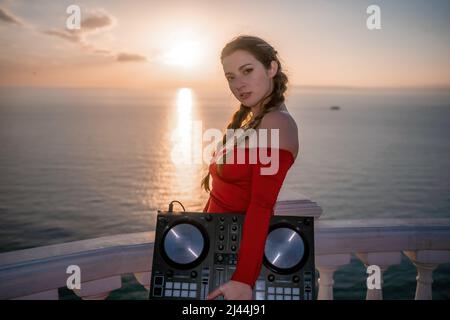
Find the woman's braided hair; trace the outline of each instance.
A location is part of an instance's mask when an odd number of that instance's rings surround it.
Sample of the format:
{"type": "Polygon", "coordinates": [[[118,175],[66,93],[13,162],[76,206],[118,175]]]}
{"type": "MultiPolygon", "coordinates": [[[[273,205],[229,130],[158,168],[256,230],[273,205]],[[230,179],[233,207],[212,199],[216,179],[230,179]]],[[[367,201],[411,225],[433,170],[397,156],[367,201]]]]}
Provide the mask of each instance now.
{"type": "MultiPolygon", "coordinates": [[[[262,63],[266,69],[269,69],[272,61],[276,61],[278,65],[278,69],[273,79],[273,89],[270,95],[266,97],[260,113],[253,120],[249,121],[251,117],[251,108],[241,104],[239,108],[233,115],[226,129],[235,129],[244,128],[244,130],[253,129],[257,129],[265,115],[270,112],[278,109],[285,100],[284,94],[287,89],[287,85],[288,79],[286,75],[282,70],[281,64],[277,56],[277,51],[265,41],[259,37],[242,35],[237,37],[230,42],[222,49],[221,56],[221,61],[228,56],[237,50],[243,50],[248,52],[253,55],[256,59],[262,63]]],[[[210,192],[209,183],[210,185],[210,172],[201,180],[201,186],[205,191],[210,192]]],[[[225,133],[222,140],[223,147],[226,145],[227,137],[225,133]]],[[[223,166],[220,163],[216,165],[220,174],[223,166]]]]}

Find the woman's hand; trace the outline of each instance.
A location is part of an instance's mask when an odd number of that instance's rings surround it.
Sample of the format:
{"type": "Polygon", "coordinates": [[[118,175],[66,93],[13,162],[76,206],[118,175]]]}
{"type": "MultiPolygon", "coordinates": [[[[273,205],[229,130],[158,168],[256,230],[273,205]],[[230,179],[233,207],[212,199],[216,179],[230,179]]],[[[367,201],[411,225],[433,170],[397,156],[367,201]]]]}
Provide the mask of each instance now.
{"type": "Polygon", "coordinates": [[[250,285],[240,282],[231,280],[225,283],[218,288],[212,292],[207,296],[207,300],[212,300],[219,296],[223,295],[226,300],[252,300],[252,289],[250,285]]]}

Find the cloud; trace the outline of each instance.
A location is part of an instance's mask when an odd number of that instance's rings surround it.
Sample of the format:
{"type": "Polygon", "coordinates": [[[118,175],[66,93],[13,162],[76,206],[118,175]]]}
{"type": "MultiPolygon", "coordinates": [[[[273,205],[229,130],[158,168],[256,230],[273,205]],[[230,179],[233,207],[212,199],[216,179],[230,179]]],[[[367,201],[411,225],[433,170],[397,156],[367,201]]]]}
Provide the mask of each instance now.
{"type": "Polygon", "coordinates": [[[87,17],[81,21],[81,28],[72,30],[66,29],[48,29],[41,32],[44,34],[61,38],[74,43],[79,43],[85,46],[87,45],[85,38],[88,35],[98,30],[104,29],[110,27],[114,25],[116,21],[114,17],[101,10],[94,10],[96,11],[91,11],[87,17]]]}
{"type": "Polygon", "coordinates": [[[147,61],[147,57],[139,54],[127,52],[121,52],[117,53],[107,48],[100,48],[95,44],[88,41],[89,35],[101,32],[114,26],[115,26],[117,21],[115,17],[100,9],[93,10],[86,13],[81,22],[81,28],[72,30],[65,28],[40,29],[23,21],[12,13],[0,7],[0,23],[2,22],[32,29],[32,30],[45,35],[58,38],[76,45],[83,49],[98,55],[102,55],[119,63],[128,62],[143,62],[147,61]]]}
{"type": "Polygon", "coordinates": [[[63,29],[48,29],[41,32],[47,35],[57,37],[79,45],[83,48],[91,51],[96,54],[105,55],[110,57],[114,57],[115,61],[120,62],[142,62],[147,60],[146,56],[127,52],[121,52],[117,54],[108,49],[100,48],[86,40],[86,37],[93,33],[115,25],[117,19],[101,10],[94,10],[96,11],[91,11],[87,17],[81,21],[81,28],[73,30],[63,29]]]}
{"type": "Polygon", "coordinates": [[[137,54],[127,53],[119,53],[117,56],[116,60],[120,62],[139,62],[146,61],[147,59],[145,56],[137,54]]]}
{"type": "Polygon", "coordinates": [[[74,31],[69,31],[58,29],[50,29],[48,30],[44,30],[43,33],[47,35],[54,36],[73,42],[77,43],[81,43],[83,39],[81,33],[74,31]]]}
{"type": "Polygon", "coordinates": [[[15,24],[19,26],[24,26],[24,23],[17,17],[11,13],[2,8],[0,8],[0,21],[3,21],[7,23],[15,24]]]}
{"type": "Polygon", "coordinates": [[[94,53],[106,55],[110,55],[111,53],[111,51],[107,49],[94,49],[94,53]]]}
{"type": "Polygon", "coordinates": [[[112,26],[115,24],[115,18],[105,12],[100,10],[96,10],[96,11],[91,12],[89,16],[81,22],[81,30],[85,30],[85,32],[89,30],[92,30],[104,28],[112,26]]]}

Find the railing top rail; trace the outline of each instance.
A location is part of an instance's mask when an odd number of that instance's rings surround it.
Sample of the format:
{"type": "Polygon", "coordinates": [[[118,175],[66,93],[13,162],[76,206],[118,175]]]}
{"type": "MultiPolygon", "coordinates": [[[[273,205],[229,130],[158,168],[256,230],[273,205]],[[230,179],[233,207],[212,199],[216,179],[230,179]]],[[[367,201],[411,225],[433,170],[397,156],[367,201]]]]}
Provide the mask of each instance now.
{"type": "MultiPolygon", "coordinates": [[[[374,237],[381,238],[404,237],[409,235],[410,240],[422,236],[429,238],[433,238],[433,234],[441,239],[448,239],[449,241],[440,244],[436,247],[430,246],[429,249],[450,249],[450,219],[442,218],[438,219],[363,219],[341,220],[318,220],[316,223],[316,245],[320,245],[317,252],[321,253],[323,247],[327,247],[326,252],[330,252],[330,248],[336,248],[336,246],[330,247],[330,243],[325,242],[328,237],[347,239],[364,238],[368,240],[374,237]]],[[[145,244],[149,245],[153,245],[155,235],[154,231],[115,235],[39,247],[8,252],[0,253],[0,270],[11,265],[15,265],[36,260],[42,260],[60,256],[67,256],[82,253],[93,253],[111,248],[120,249],[122,247],[131,247],[145,244]]],[[[348,249],[351,253],[354,245],[349,244],[348,249]]],[[[408,247],[403,250],[410,249],[410,245],[408,247]]],[[[384,247],[379,250],[386,250],[384,247]]],[[[374,242],[374,246],[379,245],[374,242]]]]}
{"type": "Polygon", "coordinates": [[[109,248],[128,248],[145,244],[153,246],[155,235],[155,231],[150,231],[148,232],[144,232],[107,236],[96,238],[69,242],[32,248],[2,253],[0,253],[0,271],[5,268],[11,265],[17,265],[26,262],[38,260],[43,260],[59,256],[66,256],[75,255],[79,253],[93,253],[108,249],[109,248]]]}

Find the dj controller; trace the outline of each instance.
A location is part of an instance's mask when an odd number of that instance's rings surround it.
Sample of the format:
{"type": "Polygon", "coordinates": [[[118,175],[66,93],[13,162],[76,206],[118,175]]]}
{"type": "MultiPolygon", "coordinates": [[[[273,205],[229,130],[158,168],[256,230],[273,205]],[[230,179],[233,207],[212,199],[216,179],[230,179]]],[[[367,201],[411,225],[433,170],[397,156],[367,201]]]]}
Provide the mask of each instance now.
{"type": "MultiPolygon", "coordinates": [[[[158,210],[154,247],[149,299],[205,300],[208,294],[225,282],[229,281],[235,270],[245,214],[241,213],[168,212],[158,210]]],[[[314,233],[314,217],[280,216],[271,216],[269,231],[265,245],[262,268],[253,290],[253,300],[312,300],[315,296],[314,233]]]]}

